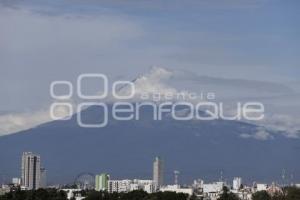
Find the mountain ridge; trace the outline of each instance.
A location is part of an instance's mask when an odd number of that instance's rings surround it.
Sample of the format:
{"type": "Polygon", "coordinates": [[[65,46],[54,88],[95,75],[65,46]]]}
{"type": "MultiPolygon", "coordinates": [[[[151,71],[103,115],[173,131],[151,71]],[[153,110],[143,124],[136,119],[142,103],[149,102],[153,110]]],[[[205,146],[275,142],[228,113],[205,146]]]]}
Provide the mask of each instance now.
{"type": "MultiPolygon", "coordinates": [[[[222,120],[206,121],[179,121],[168,119],[160,121],[149,120],[151,113],[146,109],[141,112],[144,120],[136,121],[111,121],[107,127],[96,129],[82,128],[77,125],[76,114],[69,121],[53,121],[16,134],[0,137],[0,160],[6,161],[0,165],[0,171],[5,172],[9,177],[18,176],[20,169],[20,156],[23,151],[32,151],[41,154],[43,166],[47,168],[50,183],[70,183],[81,172],[87,171],[94,173],[107,172],[111,174],[112,178],[152,178],[152,161],[156,155],[162,156],[166,163],[166,181],[172,182],[172,171],[176,169],[182,172],[181,181],[189,184],[193,179],[204,178],[211,180],[218,180],[219,171],[223,171],[225,177],[242,176],[248,181],[261,180],[275,181],[283,168],[295,175],[295,179],[299,179],[299,160],[295,159],[299,153],[300,147],[299,140],[290,139],[278,134],[273,134],[273,139],[265,140],[258,140],[250,138],[241,138],[240,133],[254,134],[259,127],[248,123],[222,120]]],[[[81,113],[91,120],[99,118],[98,107],[90,107],[81,113]]]]}

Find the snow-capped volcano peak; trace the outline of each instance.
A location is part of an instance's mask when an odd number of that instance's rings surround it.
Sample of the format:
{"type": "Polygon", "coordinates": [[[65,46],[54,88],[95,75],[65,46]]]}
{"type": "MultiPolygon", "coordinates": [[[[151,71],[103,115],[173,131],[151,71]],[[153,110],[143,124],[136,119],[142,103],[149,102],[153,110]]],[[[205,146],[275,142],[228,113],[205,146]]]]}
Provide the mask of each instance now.
{"type": "Polygon", "coordinates": [[[158,93],[162,94],[169,93],[176,93],[177,91],[176,89],[168,85],[168,81],[172,78],[173,74],[173,72],[164,68],[154,66],[150,69],[149,73],[147,73],[139,77],[134,81],[135,89],[136,94],[147,93],[158,93]]]}
{"type": "MultiPolygon", "coordinates": [[[[142,95],[151,95],[155,94],[166,95],[173,95],[179,92],[178,91],[175,87],[172,87],[171,81],[174,76],[174,71],[169,70],[165,68],[154,66],[150,68],[149,72],[139,76],[131,82],[134,84],[134,96],[133,100],[140,100],[142,95]]],[[[118,94],[123,95],[128,95],[132,92],[132,88],[127,86],[120,89],[118,94]]]]}

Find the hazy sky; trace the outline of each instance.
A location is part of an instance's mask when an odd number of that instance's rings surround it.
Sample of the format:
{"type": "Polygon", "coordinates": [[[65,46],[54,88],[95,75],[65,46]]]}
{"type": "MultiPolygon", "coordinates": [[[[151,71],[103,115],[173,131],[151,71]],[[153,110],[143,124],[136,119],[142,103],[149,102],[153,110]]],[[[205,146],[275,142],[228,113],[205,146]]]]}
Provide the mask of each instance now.
{"type": "Polygon", "coordinates": [[[25,1],[9,0],[0,0],[0,113],[35,111],[46,107],[52,101],[49,94],[50,81],[66,79],[74,82],[80,73],[105,73],[114,79],[120,78],[130,80],[149,71],[149,67],[154,65],[164,67],[173,70],[182,70],[201,76],[208,76],[232,79],[265,81],[282,83],[298,88],[300,81],[300,63],[299,59],[300,45],[299,39],[300,31],[300,1],[266,0],[237,0],[219,1],[215,0],[191,1],[168,0],[156,1],[131,0],[127,1],[65,0],[29,0],[25,1]]]}

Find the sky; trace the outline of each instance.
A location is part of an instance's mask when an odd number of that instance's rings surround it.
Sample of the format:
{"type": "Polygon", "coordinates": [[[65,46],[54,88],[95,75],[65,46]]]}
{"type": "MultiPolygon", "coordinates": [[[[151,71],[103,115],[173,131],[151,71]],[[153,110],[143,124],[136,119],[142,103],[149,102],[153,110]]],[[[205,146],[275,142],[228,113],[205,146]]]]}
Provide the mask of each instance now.
{"type": "MultiPolygon", "coordinates": [[[[300,130],[299,114],[300,108],[300,64],[299,60],[300,44],[299,40],[300,30],[300,2],[296,0],[248,0],[244,1],[238,0],[219,1],[215,0],[187,1],[172,0],[156,1],[130,0],[126,1],[66,0],[0,0],[0,126],[0,135],[12,133],[48,121],[47,110],[52,100],[49,93],[50,83],[55,80],[68,80],[75,83],[77,76],[82,73],[103,73],[108,75],[111,80],[130,80],[151,72],[150,67],[155,66],[175,72],[184,73],[185,82],[178,78],[176,87],[183,89],[197,89],[199,85],[187,80],[196,79],[203,85],[222,94],[227,93],[224,98],[237,93],[236,98],[254,98],[265,102],[269,109],[267,123],[295,131],[300,130]],[[259,87],[261,90],[258,96],[256,91],[259,87]],[[241,85],[238,89],[233,86],[241,85]]],[[[90,89],[97,91],[97,87],[90,89]]]]}

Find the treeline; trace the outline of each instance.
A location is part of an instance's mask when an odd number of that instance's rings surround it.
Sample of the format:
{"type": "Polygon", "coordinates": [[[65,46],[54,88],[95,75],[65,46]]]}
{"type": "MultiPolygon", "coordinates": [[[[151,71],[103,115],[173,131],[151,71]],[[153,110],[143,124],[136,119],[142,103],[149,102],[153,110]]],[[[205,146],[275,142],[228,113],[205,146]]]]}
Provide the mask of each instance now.
{"type": "MultiPolygon", "coordinates": [[[[189,197],[188,195],[182,193],[168,192],[160,192],[149,194],[142,190],[138,190],[127,193],[114,193],[91,191],[81,191],[76,194],[87,198],[84,200],[197,200],[196,196],[189,197]]],[[[19,189],[7,193],[4,195],[0,196],[0,200],[67,200],[67,194],[63,191],[58,190],[54,189],[41,189],[33,191],[22,191],[19,189]]],[[[300,200],[300,189],[295,187],[288,187],[283,190],[282,194],[281,192],[272,196],[265,191],[256,192],[252,196],[252,200],[300,200]]],[[[232,193],[226,188],[224,188],[224,192],[218,200],[240,200],[236,195],[232,193]]]]}
{"type": "MultiPolygon", "coordinates": [[[[160,192],[152,194],[147,193],[139,190],[140,191],[134,191],[127,193],[112,193],[92,191],[83,191],[79,192],[80,195],[86,197],[85,200],[189,200],[188,195],[184,194],[178,194],[174,192],[160,192]]],[[[9,192],[2,196],[0,196],[0,200],[67,200],[67,195],[64,191],[60,191],[55,189],[40,189],[33,191],[24,191],[18,190],[9,192]]]]}
{"type": "Polygon", "coordinates": [[[112,193],[102,192],[90,191],[86,193],[88,194],[81,194],[88,197],[84,200],[188,200],[189,198],[187,194],[171,192],[160,192],[149,194],[146,192],[141,190],[138,190],[127,193],[112,193]]]}
{"type": "Polygon", "coordinates": [[[43,189],[33,190],[23,191],[19,189],[16,189],[16,190],[9,192],[2,196],[0,196],[0,200],[67,200],[67,194],[63,191],[59,191],[55,189],[43,189]]]}
{"type": "MultiPolygon", "coordinates": [[[[279,192],[272,195],[265,191],[261,191],[257,192],[252,195],[252,200],[300,200],[300,189],[295,187],[285,187],[282,192],[279,192]]],[[[231,192],[225,187],[223,189],[223,193],[218,200],[240,200],[237,195],[236,195],[231,192]]]]}
{"type": "Polygon", "coordinates": [[[271,196],[266,191],[262,191],[254,193],[252,196],[252,200],[300,200],[300,189],[295,187],[286,187],[288,188],[284,188],[282,193],[278,193],[271,196]]]}
{"type": "MultiPolygon", "coordinates": [[[[112,193],[91,191],[87,192],[83,191],[82,196],[87,196],[86,200],[197,200],[196,196],[189,197],[188,195],[180,193],[170,192],[160,192],[149,194],[143,191],[134,191],[127,193],[112,193]]],[[[288,187],[283,189],[283,193],[279,193],[272,195],[274,196],[269,195],[266,191],[257,192],[252,195],[252,200],[300,200],[300,189],[295,187],[288,187]]],[[[228,190],[225,186],[223,189],[223,194],[217,200],[241,200],[237,196],[228,190]]]]}

